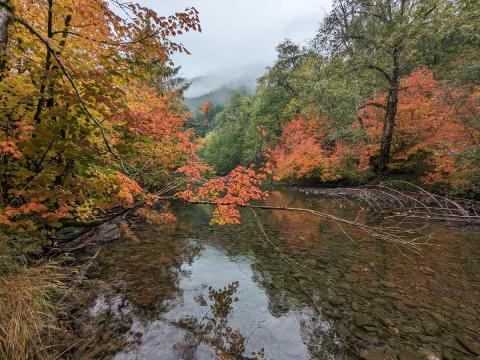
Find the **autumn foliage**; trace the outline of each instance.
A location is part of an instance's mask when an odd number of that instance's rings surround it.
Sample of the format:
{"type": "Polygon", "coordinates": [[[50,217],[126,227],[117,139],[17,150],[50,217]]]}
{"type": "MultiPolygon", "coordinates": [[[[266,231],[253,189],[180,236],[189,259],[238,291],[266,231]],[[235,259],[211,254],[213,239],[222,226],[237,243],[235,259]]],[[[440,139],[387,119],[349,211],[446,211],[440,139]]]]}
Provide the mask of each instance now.
{"type": "Polygon", "coordinates": [[[335,170],[338,159],[336,153],[335,148],[331,149],[326,148],[323,143],[326,133],[320,127],[326,122],[315,119],[309,120],[301,118],[295,118],[285,126],[276,146],[272,149],[268,150],[268,156],[273,166],[273,178],[278,181],[293,179],[307,179],[312,177],[316,177],[324,181],[332,180],[336,178],[335,170]]]}
{"type": "MultiPolygon", "coordinates": [[[[435,79],[431,70],[426,67],[416,68],[408,77],[401,80],[397,115],[392,147],[391,169],[405,169],[412,166],[420,167],[422,172],[421,180],[427,183],[442,183],[465,190],[474,187],[478,177],[478,151],[480,143],[479,119],[480,97],[478,90],[453,86],[435,79]]],[[[338,138],[331,142],[335,130],[329,118],[317,119],[307,119],[296,117],[285,125],[276,145],[267,151],[267,155],[272,165],[274,179],[284,181],[314,178],[321,181],[328,181],[341,178],[348,164],[360,173],[370,170],[379,151],[385,115],[386,94],[381,94],[360,107],[358,118],[350,127],[351,138],[338,138]]]]}
{"type": "Polygon", "coordinates": [[[64,219],[86,219],[104,214],[117,207],[131,206],[148,198],[148,191],[164,186],[170,173],[184,162],[185,141],[182,132],[187,113],[181,105],[182,93],[175,91],[165,92],[156,87],[158,77],[170,71],[172,53],[187,51],[180,43],[175,42],[175,37],[187,31],[200,29],[198,13],[193,7],[166,18],[138,4],[107,1],[53,1],[19,0],[14,2],[14,15],[9,31],[5,62],[1,62],[0,100],[0,223],[3,228],[17,231],[59,227],[64,219]]]}
{"type": "MultiPolygon", "coordinates": [[[[478,148],[480,141],[480,134],[478,126],[473,125],[478,122],[478,113],[480,109],[480,99],[478,91],[471,93],[471,89],[455,88],[448,84],[435,79],[431,70],[426,67],[416,69],[407,77],[402,80],[392,150],[392,160],[393,166],[406,166],[409,160],[418,158],[419,154],[424,154],[426,169],[422,178],[427,183],[448,183],[454,186],[469,186],[469,177],[474,171],[475,166],[464,156],[478,148]]],[[[367,103],[360,115],[363,130],[365,130],[365,143],[357,148],[361,169],[367,168],[370,159],[374,156],[378,148],[384,113],[383,109],[372,106],[367,103]]],[[[383,94],[380,98],[371,99],[369,103],[382,103],[386,100],[383,94]]]]}
{"type": "Polygon", "coordinates": [[[188,162],[176,171],[185,177],[185,189],[176,194],[178,198],[188,202],[197,203],[208,203],[215,206],[212,217],[211,224],[217,224],[221,225],[230,224],[238,224],[240,221],[240,214],[238,207],[244,206],[253,200],[262,200],[269,196],[267,192],[261,189],[262,183],[266,179],[268,170],[266,169],[254,170],[253,166],[248,168],[240,166],[231,171],[227,176],[210,178],[208,175],[212,173],[211,167],[203,162],[197,154],[198,147],[192,144],[190,147],[191,152],[188,158],[188,162]]]}

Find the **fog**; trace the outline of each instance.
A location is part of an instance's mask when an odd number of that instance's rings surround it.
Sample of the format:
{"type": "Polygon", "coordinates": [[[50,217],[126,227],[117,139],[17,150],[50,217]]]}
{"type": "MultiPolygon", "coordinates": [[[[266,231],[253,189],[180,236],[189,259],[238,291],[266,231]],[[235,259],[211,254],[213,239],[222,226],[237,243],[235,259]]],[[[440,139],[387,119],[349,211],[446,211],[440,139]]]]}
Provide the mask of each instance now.
{"type": "MultiPolygon", "coordinates": [[[[212,88],[223,84],[221,79],[225,79],[224,84],[234,82],[239,78],[244,79],[249,78],[248,83],[258,74],[259,70],[272,63],[275,58],[275,47],[283,40],[287,38],[300,43],[305,43],[313,37],[321,20],[332,4],[330,0],[172,0],[140,0],[141,4],[152,8],[162,15],[168,15],[181,10],[189,6],[195,6],[200,13],[200,17],[203,33],[190,32],[178,38],[193,55],[180,54],[174,55],[174,63],[182,67],[182,74],[191,79],[201,76],[204,81],[207,77],[212,77],[212,88]],[[255,69],[252,73],[245,74],[245,69],[255,69]]],[[[203,85],[200,87],[193,85],[190,93],[204,92],[210,90],[203,85]]]]}

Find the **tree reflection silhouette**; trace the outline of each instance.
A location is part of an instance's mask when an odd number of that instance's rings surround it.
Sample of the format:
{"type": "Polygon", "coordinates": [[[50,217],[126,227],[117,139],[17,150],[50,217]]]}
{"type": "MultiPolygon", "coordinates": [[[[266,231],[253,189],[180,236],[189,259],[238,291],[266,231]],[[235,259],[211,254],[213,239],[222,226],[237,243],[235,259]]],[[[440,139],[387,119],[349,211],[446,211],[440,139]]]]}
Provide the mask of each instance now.
{"type": "Polygon", "coordinates": [[[195,349],[202,343],[213,347],[218,358],[226,360],[231,359],[240,359],[251,360],[264,359],[264,349],[253,352],[248,356],[244,355],[247,339],[238,329],[232,329],[229,325],[229,319],[233,309],[233,304],[240,300],[236,295],[239,284],[238,280],[230,283],[222,289],[208,288],[208,300],[202,295],[197,296],[196,301],[201,307],[209,307],[206,313],[201,319],[191,316],[187,316],[177,321],[176,325],[187,331],[187,335],[184,343],[178,343],[173,347],[178,351],[182,351],[184,357],[189,354],[193,354],[195,349]]]}

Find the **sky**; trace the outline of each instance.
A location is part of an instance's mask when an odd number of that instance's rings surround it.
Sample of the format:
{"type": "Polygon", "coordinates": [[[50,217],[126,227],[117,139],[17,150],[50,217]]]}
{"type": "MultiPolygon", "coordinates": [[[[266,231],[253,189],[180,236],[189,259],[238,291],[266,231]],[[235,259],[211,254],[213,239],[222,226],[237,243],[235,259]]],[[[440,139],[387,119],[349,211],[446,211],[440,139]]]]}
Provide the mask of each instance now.
{"type": "Polygon", "coordinates": [[[141,4],[156,10],[161,15],[168,15],[192,5],[199,11],[203,33],[188,33],[178,38],[193,55],[181,54],[175,55],[174,60],[175,64],[182,66],[183,75],[189,78],[221,72],[257,64],[268,65],[275,60],[275,46],[286,38],[304,44],[313,37],[321,20],[331,6],[331,0],[139,0],[141,4]]]}

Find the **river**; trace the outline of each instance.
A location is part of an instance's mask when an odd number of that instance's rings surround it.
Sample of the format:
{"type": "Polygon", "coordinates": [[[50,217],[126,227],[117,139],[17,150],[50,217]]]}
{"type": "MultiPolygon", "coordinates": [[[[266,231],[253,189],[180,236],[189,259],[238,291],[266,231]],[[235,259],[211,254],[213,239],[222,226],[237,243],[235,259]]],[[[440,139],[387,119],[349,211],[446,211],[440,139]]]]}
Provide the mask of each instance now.
{"type": "MultiPolygon", "coordinates": [[[[82,287],[88,298],[75,314],[82,324],[77,331],[83,341],[71,358],[100,359],[316,359],[476,359],[480,354],[480,232],[478,227],[415,224],[432,239],[417,252],[395,244],[369,238],[355,230],[303,213],[257,210],[265,235],[250,210],[244,210],[241,226],[209,226],[209,206],[172,204],[177,220],[175,224],[160,229],[139,223],[134,229],[141,243],[118,242],[104,245],[94,270],[82,287]]],[[[274,190],[267,203],[312,208],[346,217],[356,214],[361,221],[380,222],[377,216],[346,200],[336,200],[292,190],[274,190]]]]}

